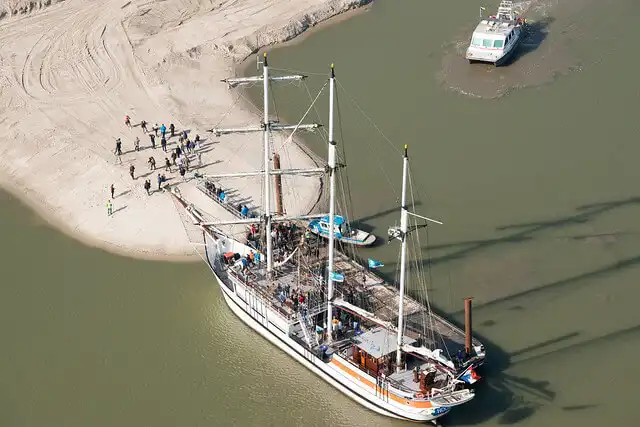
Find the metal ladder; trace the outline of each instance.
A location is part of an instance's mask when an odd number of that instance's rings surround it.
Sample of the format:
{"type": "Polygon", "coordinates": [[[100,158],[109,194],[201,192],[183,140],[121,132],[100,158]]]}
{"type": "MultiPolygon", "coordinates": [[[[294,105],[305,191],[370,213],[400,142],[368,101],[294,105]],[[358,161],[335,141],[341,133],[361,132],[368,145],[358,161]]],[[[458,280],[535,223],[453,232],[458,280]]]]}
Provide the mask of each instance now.
{"type": "Polygon", "coordinates": [[[298,314],[298,318],[300,319],[300,323],[303,334],[307,343],[312,349],[317,348],[319,344],[315,330],[312,330],[311,326],[308,321],[308,316],[303,315],[301,310],[298,314]]]}

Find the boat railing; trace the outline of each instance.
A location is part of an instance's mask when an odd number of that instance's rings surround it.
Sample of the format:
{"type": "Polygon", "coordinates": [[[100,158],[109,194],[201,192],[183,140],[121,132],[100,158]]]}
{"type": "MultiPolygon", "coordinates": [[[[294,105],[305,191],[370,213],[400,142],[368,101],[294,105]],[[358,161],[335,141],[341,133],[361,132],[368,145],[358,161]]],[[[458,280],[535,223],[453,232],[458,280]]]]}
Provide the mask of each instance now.
{"type": "Polygon", "coordinates": [[[272,308],[287,320],[291,321],[295,313],[290,312],[276,302],[272,296],[255,281],[250,279],[248,275],[242,275],[230,268],[227,273],[235,280],[239,282],[246,287],[252,289],[257,294],[272,308]]]}
{"type": "Polygon", "coordinates": [[[201,180],[196,186],[198,189],[226,210],[237,218],[254,218],[258,219],[254,212],[250,208],[247,215],[242,215],[240,211],[236,208],[234,208],[233,204],[228,195],[225,195],[224,199],[214,192],[207,188],[207,180],[201,180]]]}
{"type": "MultiPolygon", "coordinates": [[[[348,355],[348,348],[339,353],[343,360],[347,361],[347,362],[361,371],[362,371],[374,378],[378,381],[382,378],[380,372],[376,372],[368,368],[362,367],[358,364],[353,361],[348,355]]],[[[398,391],[412,396],[415,394],[415,390],[413,390],[399,382],[385,375],[384,381],[398,391]]]]}

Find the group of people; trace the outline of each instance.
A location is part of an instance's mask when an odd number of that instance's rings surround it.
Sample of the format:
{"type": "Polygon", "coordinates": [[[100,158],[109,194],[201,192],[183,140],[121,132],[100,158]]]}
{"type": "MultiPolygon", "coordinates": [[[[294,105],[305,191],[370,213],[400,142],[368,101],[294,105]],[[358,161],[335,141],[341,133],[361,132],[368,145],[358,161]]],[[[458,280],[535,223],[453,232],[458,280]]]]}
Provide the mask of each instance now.
{"type": "MultiPolygon", "coordinates": [[[[160,191],[161,189],[162,184],[167,181],[166,175],[158,173],[157,176],[157,183],[158,187],[157,191],[160,191]]],[[[151,180],[145,180],[144,187],[148,195],[151,195],[151,191],[150,191],[152,184],[151,185],[151,180]]]]}
{"type": "Polygon", "coordinates": [[[242,256],[238,253],[228,252],[222,255],[222,259],[223,263],[227,265],[232,265],[235,263],[239,262],[243,273],[246,273],[251,267],[259,265],[261,259],[259,253],[252,251],[250,251],[246,256],[242,256]]]}
{"type": "MultiPolygon", "coordinates": [[[[192,141],[189,137],[188,132],[185,130],[179,134],[178,141],[175,148],[171,154],[171,161],[165,156],[165,172],[172,172],[171,165],[176,166],[179,174],[185,179],[186,172],[189,171],[191,162],[188,154],[195,154],[198,162],[198,167],[202,167],[202,154],[200,151],[200,136],[196,135],[192,141]]],[[[160,137],[163,151],[167,153],[167,139],[176,136],[176,128],[172,122],[168,128],[164,123],[159,126],[157,122],[150,130],[147,120],[141,120],[140,127],[144,133],[148,134],[151,142],[151,148],[156,149],[156,138],[160,137]]],[[[114,152],[118,163],[122,164],[123,144],[121,138],[115,138],[115,148],[114,152]]],[[[137,135],[133,141],[133,147],[134,151],[141,151],[140,139],[137,135]]],[[[154,157],[150,156],[147,161],[151,171],[156,170],[156,161],[154,157]]],[[[166,182],[168,178],[163,174],[158,174],[158,190],[160,190],[162,183],[166,182]]],[[[143,187],[147,192],[147,194],[151,194],[151,180],[145,180],[143,187]]],[[[129,129],[133,127],[130,115],[125,115],[124,123],[129,129]]],[[[132,179],[136,180],[135,171],[135,165],[131,164],[129,168],[129,173],[132,179]]],[[[113,190],[113,183],[109,189],[113,190]]],[[[113,191],[111,191],[113,199],[113,191]]]]}
{"type": "Polygon", "coordinates": [[[295,312],[302,308],[307,308],[312,296],[312,290],[303,291],[296,288],[292,289],[289,284],[284,285],[278,284],[278,285],[275,291],[275,295],[283,306],[286,305],[290,306],[295,312]]]}

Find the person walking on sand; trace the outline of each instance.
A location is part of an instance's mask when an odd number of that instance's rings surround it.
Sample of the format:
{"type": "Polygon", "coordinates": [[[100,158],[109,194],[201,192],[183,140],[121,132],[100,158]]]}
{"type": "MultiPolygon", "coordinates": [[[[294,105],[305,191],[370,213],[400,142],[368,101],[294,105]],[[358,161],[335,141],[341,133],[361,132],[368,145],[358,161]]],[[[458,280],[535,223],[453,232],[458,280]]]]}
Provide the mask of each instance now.
{"type": "Polygon", "coordinates": [[[154,133],[156,137],[159,136],[158,133],[160,129],[158,123],[155,123],[155,125],[153,129],[154,133]]]}
{"type": "Polygon", "coordinates": [[[116,147],[114,153],[115,154],[119,156],[122,155],[122,143],[120,138],[117,138],[116,141],[116,147]]]}
{"type": "Polygon", "coordinates": [[[150,191],[151,185],[150,180],[145,180],[144,184],[144,188],[146,191],[148,195],[150,195],[150,191]]]}
{"type": "Polygon", "coordinates": [[[186,181],[185,175],[186,171],[185,169],[181,167],[179,171],[181,176],[182,176],[183,180],[186,181]]]}
{"type": "Polygon", "coordinates": [[[148,133],[147,124],[148,123],[144,120],[142,120],[140,124],[142,130],[146,133],[148,133]]]}
{"type": "Polygon", "coordinates": [[[176,152],[172,152],[171,156],[172,162],[175,167],[176,164],[176,160],[177,156],[176,152]]]}
{"type": "Polygon", "coordinates": [[[131,178],[135,180],[135,175],[134,177],[135,170],[135,166],[133,165],[131,165],[129,169],[129,171],[131,178]]]}
{"type": "Polygon", "coordinates": [[[155,149],[155,135],[153,134],[149,134],[150,139],[152,147],[153,148],[155,149]]]}
{"type": "Polygon", "coordinates": [[[175,133],[174,133],[175,131],[175,127],[173,123],[171,123],[169,127],[170,131],[171,137],[174,137],[175,133]]]}
{"type": "Polygon", "coordinates": [[[140,141],[139,137],[136,136],[135,140],[134,141],[134,147],[135,151],[140,151],[140,141]]]}
{"type": "Polygon", "coordinates": [[[158,187],[158,191],[160,191],[161,190],[162,178],[161,174],[159,173],[158,172],[157,179],[158,187]]]}
{"type": "Polygon", "coordinates": [[[165,170],[169,172],[171,172],[171,163],[169,159],[165,157],[165,170]]]}
{"type": "Polygon", "coordinates": [[[165,137],[167,128],[166,127],[163,123],[160,129],[161,133],[161,134],[163,138],[165,137]]]}
{"type": "Polygon", "coordinates": [[[116,198],[115,197],[114,192],[115,194],[115,189],[114,184],[111,184],[110,188],[111,198],[112,199],[116,198]]]}
{"type": "Polygon", "coordinates": [[[184,130],[183,133],[183,138],[186,139],[188,138],[188,134],[186,130],[184,130]]]}
{"type": "Polygon", "coordinates": [[[167,150],[167,142],[165,137],[163,136],[161,140],[161,146],[163,151],[166,152],[167,150]]]}
{"type": "Polygon", "coordinates": [[[111,200],[108,200],[106,205],[107,209],[107,213],[109,217],[111,217],[113,213],[113,208],[111,200]]]}
{"type": "Polygon", "coordinates": [[[130,129],[131,127],[130,117],[127,115],[125,115],[125,125],[129,127],[130,129]]]}
{"type": "Polygon", "coordinates": [[[148,162],[151,171],[155,170],[156,166],[156,162],[153,156],[149,157],[148,162]]]}

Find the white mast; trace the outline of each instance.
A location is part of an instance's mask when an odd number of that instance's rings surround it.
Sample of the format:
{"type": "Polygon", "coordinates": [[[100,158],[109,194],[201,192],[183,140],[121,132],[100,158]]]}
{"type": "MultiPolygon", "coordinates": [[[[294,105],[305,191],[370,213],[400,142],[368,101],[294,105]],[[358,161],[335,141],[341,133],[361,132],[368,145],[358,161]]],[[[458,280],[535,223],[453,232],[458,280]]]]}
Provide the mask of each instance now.
{"type": "Polygon", "coordinates": [[[269,142],[270,138],[269,107],[268,89],[269,83],[267,55],[265,51],[263,65],[263,81],[264,103],[264,190],[265,226],[264,233],[265,233],[267,253],[267,278],[271,277],[273,257],[272,250],[271,225],[270,190],[270,167],[269,142]]]}
{"type": "Polygon", "coordinates": [[[396,360],[396,370],[401,371],[401,350],[403,342],[404,304],[404,300],[406,273],[406,262],[408,222],[408,212],[406,204],[406,198],[408,166],[408,147],[406,144],[404,148],[403,169],[402,196],[401,203],[401,225],[400,229],[401,249],[400,280],[398,311],[397,349],[396,360]]]}
{"type": "Polygon", "coordinates": [[[329,145],[328,160],[330,188],[329,223],[328,271],[327,292],[327,318],[326,325],[327,337],[327,342],[330,343],[332,339],[332,310],[333,286],[334,260],[334,248],[335,238],[334,234],[335,220],[335,178],[336,156],[336,143],[334,140],[334,102],[335,80],[334,65],[331,64],[330,90],[329,95],[330,104],[329,119],[329,128],[328,133],[329,145]]]}

